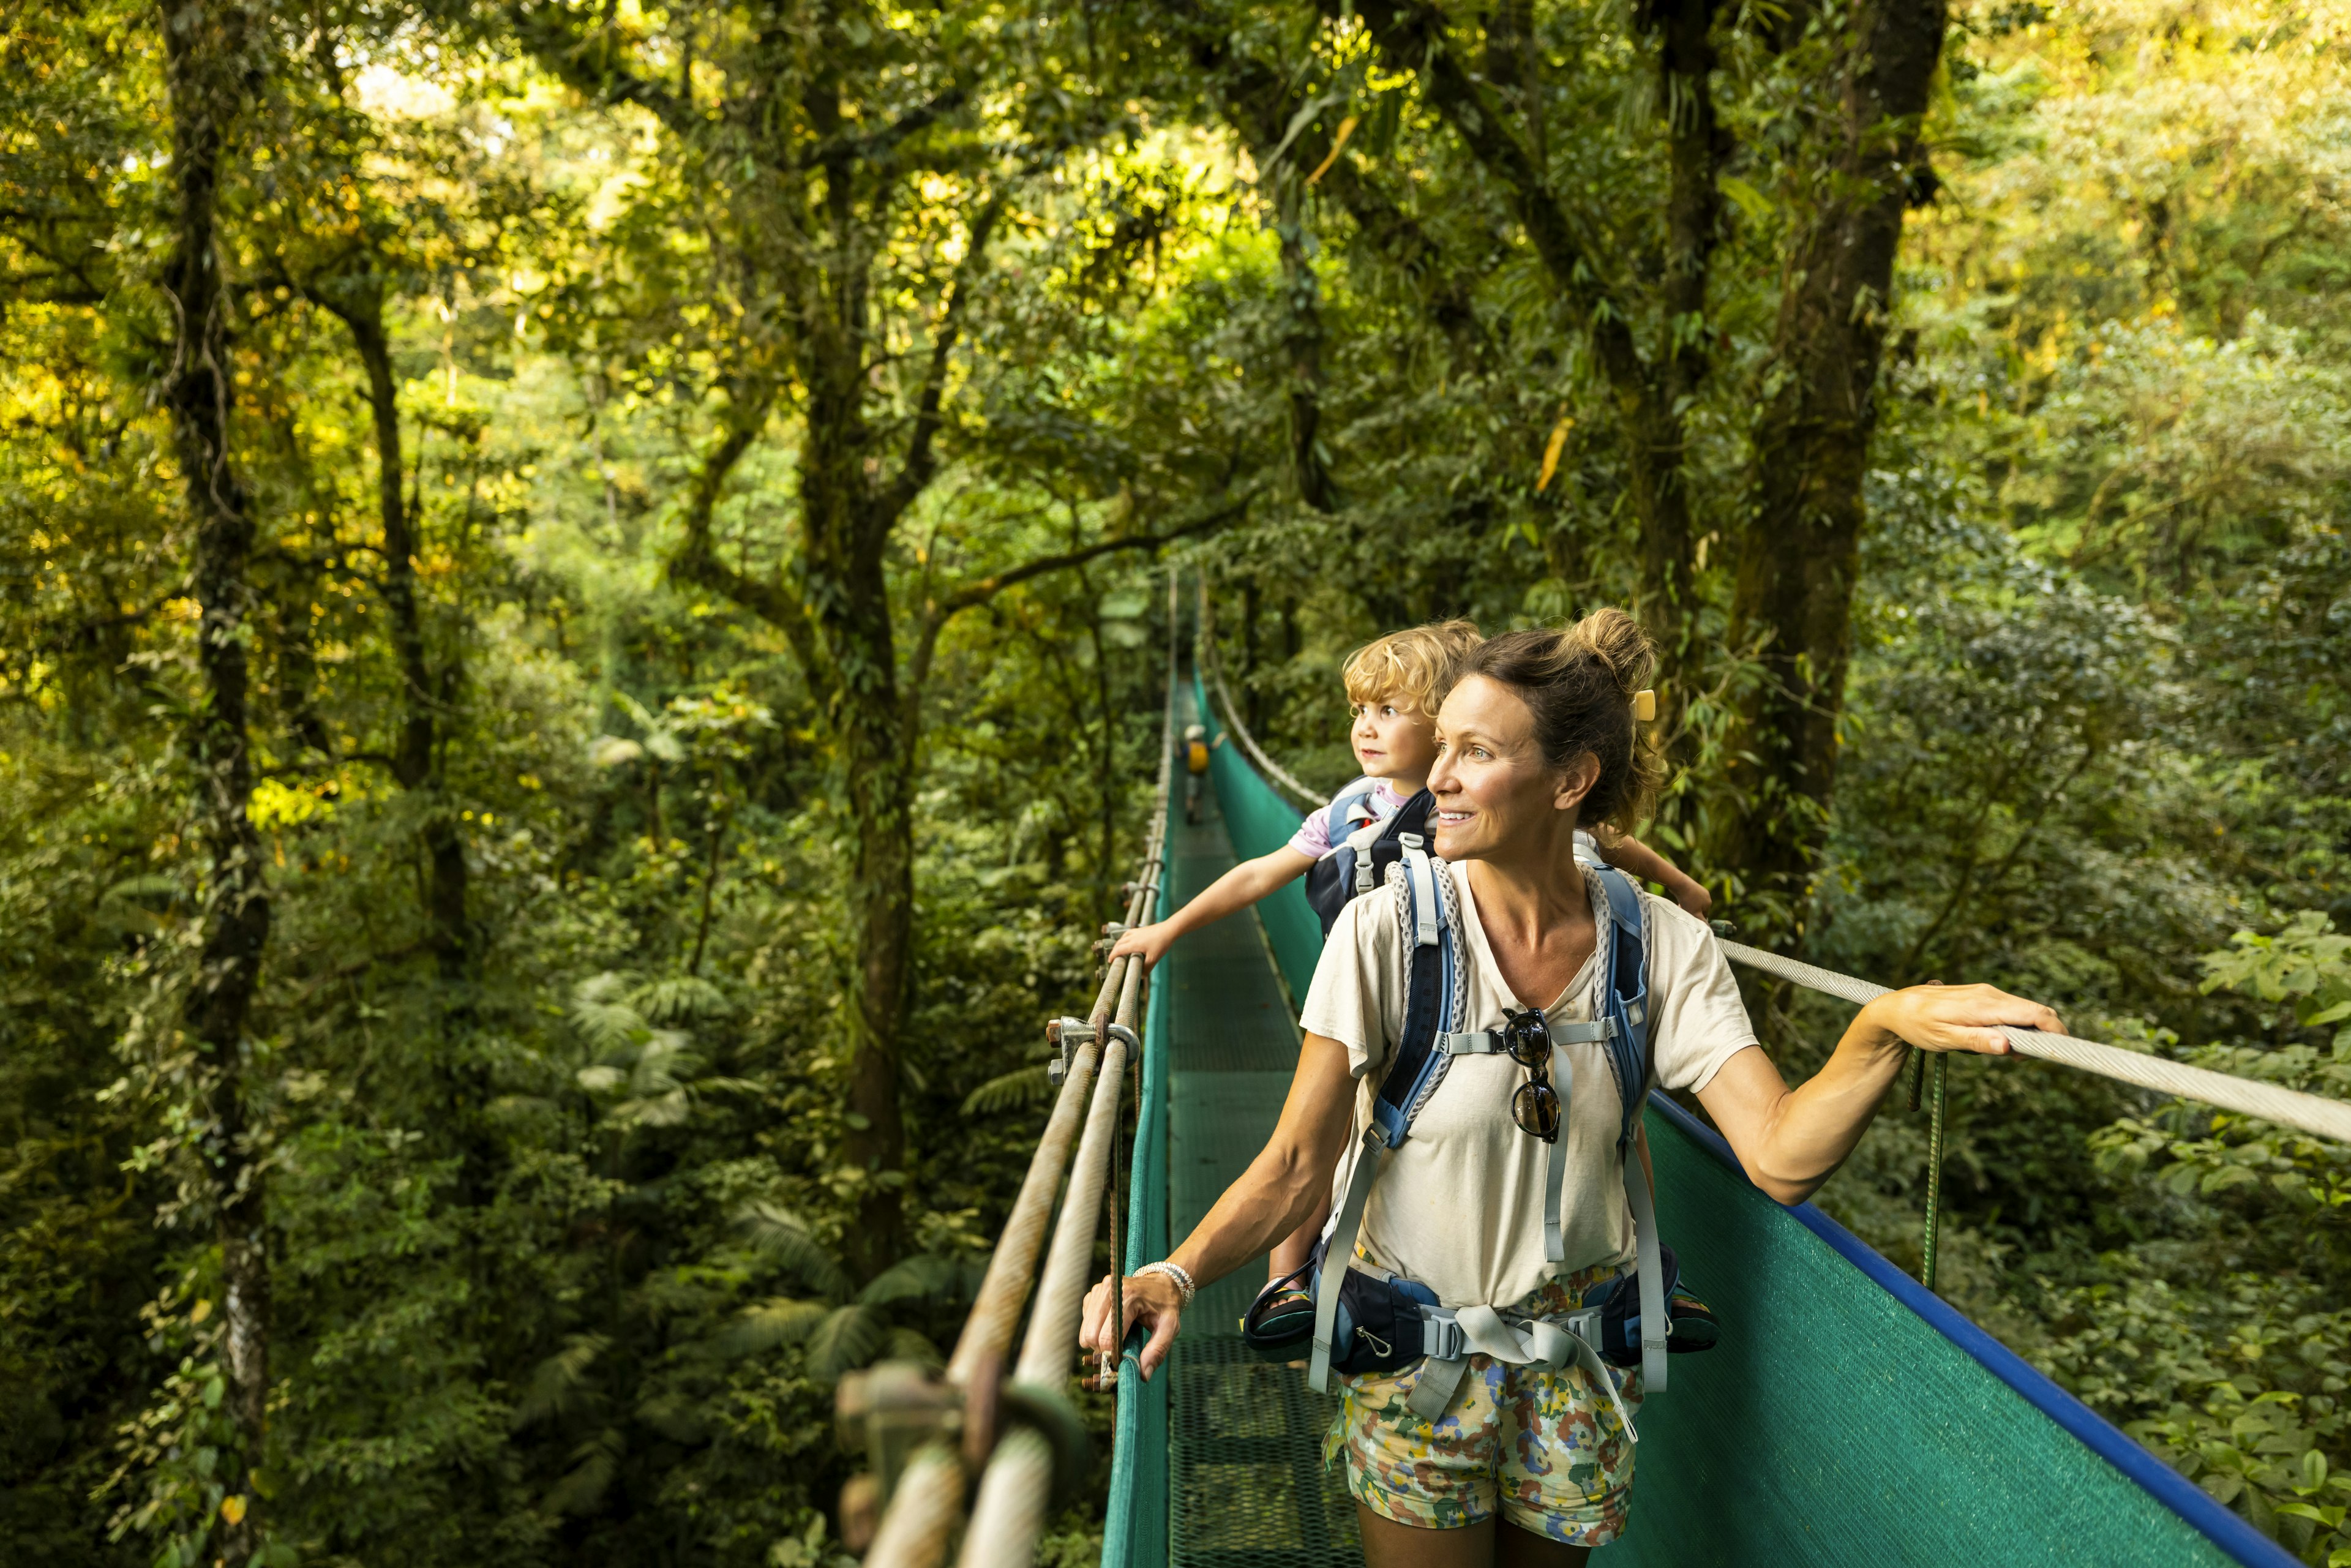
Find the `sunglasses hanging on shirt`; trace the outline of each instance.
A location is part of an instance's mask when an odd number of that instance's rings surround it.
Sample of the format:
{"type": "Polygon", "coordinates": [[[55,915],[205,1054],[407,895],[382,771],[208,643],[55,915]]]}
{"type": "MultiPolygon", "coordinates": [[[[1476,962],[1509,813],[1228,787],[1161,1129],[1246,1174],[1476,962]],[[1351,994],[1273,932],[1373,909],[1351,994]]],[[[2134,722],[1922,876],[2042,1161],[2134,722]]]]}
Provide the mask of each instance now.
{"type": "Polygon", "coordinates": [[[1516,1089],[1511,1101],[1512,1118],[1521,1130],[1548,1144],[1556,1140],[1560,1128],[1562,1104],[1551,1080],[1552,1042],[1543,1011],[1532,1009],[1521,1010],[1505,1009],[1506,1021],[1501,1036],[1508,1054],[1528,1070],[1530,1079],[1516,1089]]]}

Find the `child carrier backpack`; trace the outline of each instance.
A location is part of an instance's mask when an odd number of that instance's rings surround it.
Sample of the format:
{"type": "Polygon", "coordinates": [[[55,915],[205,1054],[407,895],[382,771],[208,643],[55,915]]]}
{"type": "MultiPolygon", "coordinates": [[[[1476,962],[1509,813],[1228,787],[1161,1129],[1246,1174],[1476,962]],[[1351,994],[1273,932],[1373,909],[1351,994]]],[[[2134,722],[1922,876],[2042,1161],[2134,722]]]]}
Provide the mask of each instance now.
{"type": "Polygon", "coordinates": [[[1407,800],[1366,844],[1356,842],[1361,829],[1375,820],[1368,789],[1343,794],[1326,808],[1327,840],[1334,847],[1306,872],[1306,898],[1319,918],[1326,939],[1340,913],[1354,897],[1385,883],[1389,867],[1401,860],[1406,836],[1425,841],[1428,834],[1427,820],[1435,806],[1432,793],[1425,788],[1407,800]]]}
{"type": "MultiPolygon", "coordinates": [[[[1449,1406],[1474,1352],[1517,1364],[1583,1365],[1638,1441],[1603,1363],[1641,1366],[1647,1393],[1667,1389],[1667,1354],[1711,1349],[1719,1330],[1708,1307],[1682,1287],[1677,1260],[1659,1238],[1652,1189],[1632,1143],[1650,1086],[1646,913],[1630,879],[1605,865],[1592,866],[1605,896],[1606,969],[1600,1016],[1591,1022],[1551,1025],[1552,1041],[1601,1043],[1615,1084],[1620,1111],[1618,1151],[1635,1228],[1636,1270],[1592,1286],[1573,1311],[1536,1320],[1486,1305],[1444,1309],[1427,1286],[1353,1259],[1365,1204],[1390,1151],[1403,1144],[1456,1056],[1503,1051],[1500,1031],[1463,1031],[1467,991],[1459,909],[1444,866],[1428,856],[1421,830],[1432,800],[1424,790],[1341,870],[1348,903],[1367,863],[1395,888],[1406,943],[1404,1027],[1373,1105],[1343,1198],[1310,1265],[1266,1288],[1243,1321],[1244,1337],[1262,1350],[1313,1337],[1309,1385],[1324,1393],[1330,1372],[1390,1371],[1427,1359],[1409,1403],[1422,1417],[1437,1421],[1449,1406]],[[1314,1307],[1269,1315],[1266,1309],[1309,1281],[1314,1307]]],[[[1561,1208],[1567,1134],[1563,1113],[1560,1136],[1550,1145],[1545,1183],[1544,1238],[1547,1259],[1563,1260],[1561,1208]]],[[[1567,1059],[1555,1054],[1552,1078],[1564,1105],[1574,1087],[1567,1059]]]]}

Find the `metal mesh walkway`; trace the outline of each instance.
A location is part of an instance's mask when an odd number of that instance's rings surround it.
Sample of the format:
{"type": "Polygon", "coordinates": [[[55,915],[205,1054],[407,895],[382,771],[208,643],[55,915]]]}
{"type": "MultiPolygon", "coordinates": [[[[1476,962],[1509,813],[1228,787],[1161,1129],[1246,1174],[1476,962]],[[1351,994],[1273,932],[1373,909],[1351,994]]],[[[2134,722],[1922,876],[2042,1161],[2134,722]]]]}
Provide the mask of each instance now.
{"type": "MultiPolygon", "coordinates": [[[[1201,1291],[1175,1349],[1169,1391],[1171,1563],[1299,1568],[1360,1561],[1352,1504],[1336,1478],[1326,1476],[1319,1450],[1332,1403],[1305,1390],[1301,1367],[1259,1362],[1241,1343],[1237,1322],[1266,1276],[1261,1260],[1201,1291]]],[[[1168,988],[1169,1088],[1168,1201],[1171,1235],[1184,1237],[1262,1148],[1275,1124],[1298,1055],[1295,1024],[1257,918],[1238,915],[1181,939],[1172,951],[1158,982],[1168,988]]],[[[1232,865],[1235,856],[1212,789],[1204,789],[1198,825],[1174,825],[1171,903],[1179,907],[1232,865]]]]}

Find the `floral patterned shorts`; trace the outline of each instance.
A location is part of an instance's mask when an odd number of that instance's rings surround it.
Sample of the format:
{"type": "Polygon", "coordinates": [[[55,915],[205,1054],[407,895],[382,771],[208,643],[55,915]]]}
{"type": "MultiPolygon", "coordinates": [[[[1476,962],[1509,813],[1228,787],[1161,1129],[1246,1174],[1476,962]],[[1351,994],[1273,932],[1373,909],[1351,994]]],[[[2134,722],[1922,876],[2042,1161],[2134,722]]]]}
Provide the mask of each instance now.
{"type": "MultiPolygon", "coordinates": [[[[1407,1407],[1423,1363],[1393,1374],[1343,1375],[1341,1407],[1323,1445],[1327,1463],[1344,1466],[1351,1494],[1380,1515],[1408,1525],[1436,1529],[1466,1528],[1497,1512],[1511,1525],[1566,1544],[1598,1547],[1619,1539],[1626,1526],[1635,1449],[1614,1406],[1581,1366],[1549,1371],[1518,1367],[1476,1354],[1444,1418],[1431,1424],[1407,1407]]],[[[1531,1317],[1569,1310],[1588,1285],[1616,1271],[1601,1267],[1551,1282],[1515,1305],[1514,1311],[1531,1317]]],[[[1640,1397],[1638,1371],[1611,1369],[1625,1406],[1637,1412],[1640,1397]]]]}

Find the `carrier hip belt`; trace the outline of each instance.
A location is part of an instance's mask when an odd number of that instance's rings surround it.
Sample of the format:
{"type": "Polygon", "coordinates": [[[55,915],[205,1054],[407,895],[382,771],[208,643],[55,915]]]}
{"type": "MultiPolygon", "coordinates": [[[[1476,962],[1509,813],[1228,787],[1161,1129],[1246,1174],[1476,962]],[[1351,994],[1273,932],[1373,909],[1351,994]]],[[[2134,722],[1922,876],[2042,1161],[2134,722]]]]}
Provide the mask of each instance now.
{"type": "Polygon", "coordinates": [[[1594,1307],[1539,1318],[1501,1312],[1488,1304],[1458,1308],[1422,1307],[1425,1361],[1408,1404],[1413,1412],[1432,1422],[1443,1418],[1458,1390],[1471,1354],[1479,1353],[1502,1363],[1547,1370],[1581,1366],[1613,1406],[1632,1442],[1639,1437],[1612,1373],[1593,1345],[1601,1333],[1601,1309],[1594,1307]]]}

